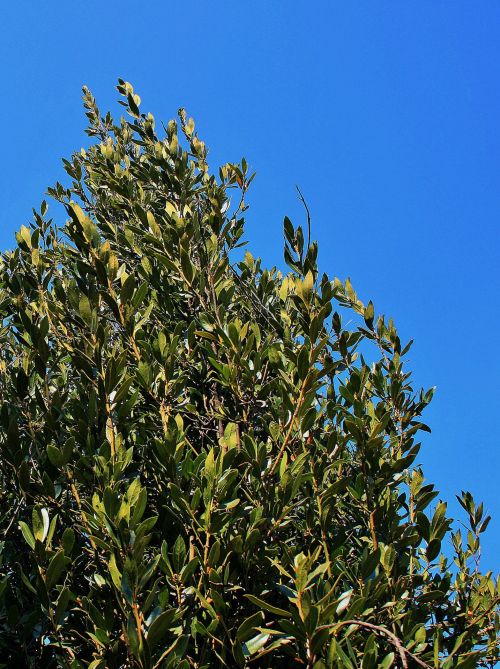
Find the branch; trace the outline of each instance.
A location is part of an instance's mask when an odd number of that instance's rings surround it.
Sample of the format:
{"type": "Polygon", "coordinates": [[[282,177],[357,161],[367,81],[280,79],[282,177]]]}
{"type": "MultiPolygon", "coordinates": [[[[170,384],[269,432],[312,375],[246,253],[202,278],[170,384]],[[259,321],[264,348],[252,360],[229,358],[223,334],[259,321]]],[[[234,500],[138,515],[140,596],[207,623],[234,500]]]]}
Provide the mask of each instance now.
{"type": "Polygon", "coordinates": [[[353,620],[348,620],[337,623],[318,627],[318,630],[325,629],[339,629],[340,627],[353,625],[366,628],[372,630],[378,634],[386,636],[396,649],[400,657],[404,669],[408,669],[407,655],[408,656],[424,669],[432,669],[429,665],[404,647],[400,639],[394,634],[385,628],[368,622],[353,620]]]}
{"type": "Polygon", "coordinates": [[[303,381],[295,409],[290,421],[289,428],[282,445],[270,469],[265,474],[265,476],[272,477],[275,472],[280,462],[284,452],[291,437],[295,422],[303,401],[306,384],[309,378],[309,374],[303,381]]]}
{"type": "Polygon", "coordinates": [[[308,236],[307,242],[306,253],[309,250],[311,238],[311,222],[310,213],[307,204],[303,195],[299,187],[297,185],[296,187],[297,191],[299,195],[299,199],[300,199],[306,211],[307,216],[308,236]]]}

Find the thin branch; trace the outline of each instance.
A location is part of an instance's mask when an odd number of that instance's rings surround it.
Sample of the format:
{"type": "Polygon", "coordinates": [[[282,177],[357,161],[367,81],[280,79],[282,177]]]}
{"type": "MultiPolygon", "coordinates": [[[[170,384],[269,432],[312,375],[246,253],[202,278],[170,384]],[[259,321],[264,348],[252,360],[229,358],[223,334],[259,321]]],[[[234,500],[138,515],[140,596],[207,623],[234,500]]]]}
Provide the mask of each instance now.
{"type": "Polygon", "coordinates": [[[400,639],[394,634],[385,628],[368,622],[356,620],[348,620],[337,623],[318,627],[318,630],[327,629],[332,629],[336,630],[344,626],[349,626],[353,625],[371,630],[379,634],[387,637],[390,642],[394,645],[400,656],[402,664],[404,669],[408,669],[407,655],[408,656],[424,669],[432,669],[430,665],[425,662],[404,647],[400,639]]]}
{"type": "Polygon", "coordinates": [[[5,539],[9,532],[14,522],[18,516],[18,513],[24,501],[24,498],[21,498],[19,501],[17,506],[12,515],[11,519],[5,531],[4,530],[3,538],[5,539]]]}
{"type": "Polygon", "coordinates": [[[274,474],[279,464],[292,435],[293,430],[297,416],[302,406],[306,384],[309,379],[309,375],[303,380],[295,409],[290,421],[290,425],[282,445],[270,469],[265,474],[265,476],[270,477],[274,474]]]}
{"type": "Polygon", "coordinates": [[[306,254],[310,247],[311,237],[311,219],[309,210],[305,199],[299,187],[296,184],[296,188],[299,195],[299,199],[300,199],[306,211],[307,217],[308,236],[307,241],[306,254]]]}

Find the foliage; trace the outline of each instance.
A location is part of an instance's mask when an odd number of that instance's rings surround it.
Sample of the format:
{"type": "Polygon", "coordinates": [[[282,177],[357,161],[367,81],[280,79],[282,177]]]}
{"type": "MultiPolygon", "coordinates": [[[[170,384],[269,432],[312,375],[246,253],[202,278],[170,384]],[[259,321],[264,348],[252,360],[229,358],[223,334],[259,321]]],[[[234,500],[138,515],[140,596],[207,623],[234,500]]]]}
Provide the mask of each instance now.
{"type": "Polygon", "coordinates": [[[2,256],[0,268],[1,355],[0,640],[1,666],[172,669],[231,667],[313,668],[468,667],[493,665],[498,658],[500,582],[479,570],[480,536],[489,520],[466,492],[459,498],[470,521],[465,536],[452,528],[444,503],[416,465],[418,432],[427,429],[420,417],[433,392],[415,392],[403,362],[411,344],[402,345],[394,325],[359,300],[350,283],[318,274],[316,244],[284,218],[286,274],[266,268],[248,252],[237,264],[234,251],[242,245],[244,199],[252,177],[245,162],[223,165],[216,177],[209,172],[204,145],[182,109],[158,136],[152,114],[142,114],[132,85],[120,80],[118,90],[131,121],[102,117],[89,90],[83,92],[93,145],[64,162],[71,186],[55,185],[48,194],[67,209],[68,221],[59,228],[49,217],[45,200],[30,226],[20,228],[15,250],[2,256]]]}

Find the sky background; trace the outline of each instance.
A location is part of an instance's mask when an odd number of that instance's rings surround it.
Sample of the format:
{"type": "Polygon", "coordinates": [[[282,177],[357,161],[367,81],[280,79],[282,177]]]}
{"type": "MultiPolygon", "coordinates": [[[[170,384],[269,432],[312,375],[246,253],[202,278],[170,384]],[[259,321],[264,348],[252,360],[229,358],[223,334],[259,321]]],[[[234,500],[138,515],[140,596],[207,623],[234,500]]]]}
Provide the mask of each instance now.
{"type": "Polygon", "coordinates": [[[499,429],[500,402],[499,379],[500,280],[498,223],[500,208],[500,3],[496,0],[473,2],[434,0],[357,0],[304,2],[279,0],[162,2],[98,1],[1,2],[0,17],[0,120],[3,159],[0,163],[0,250],[13,246],[15,230],[30,220],[31,207],[39,205],[47,186],[64,177],[60,159],[87,144],[80,89],[83,84],[90,86],[102,109],[118,111],[114,86],[118,77],[131,81],[156,120],[169,120],[181,105],[195,118],[200,135],[211,148],[212,166],[245,157],[257,174],[251,188],[246,236],[253,254],[262,256],[265,263],[282,265],[282,218],[287,213],[296,224],[304,219],[294,186],[302,189],[312,214],[313,235],[319,242],[319,269],[344,280],[349,275],[362,301],[374,300],[376,311],[393,317],[403,339],[415,338],[410,360],[416,385],[437,386],[435,400],[425,415],[434,432],[426,437],[420,459],[428,479],[436,483],[453,514],[458,513],[454,493],[466,488],[484,502],[493,519],[484,541],[484,567],[500,571],[499,429]]]}

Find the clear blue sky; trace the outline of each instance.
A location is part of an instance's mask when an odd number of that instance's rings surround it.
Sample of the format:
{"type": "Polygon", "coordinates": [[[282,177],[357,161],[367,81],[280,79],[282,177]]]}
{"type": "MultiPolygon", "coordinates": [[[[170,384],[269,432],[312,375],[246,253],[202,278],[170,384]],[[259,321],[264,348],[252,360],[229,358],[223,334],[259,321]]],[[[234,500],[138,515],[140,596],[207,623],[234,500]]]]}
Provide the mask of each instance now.
{"type": "Polygon", "coordinates": [[[32,206],[38,205],[48,185],[62,177],[60,158],[86,144],[79,88],[89,84],[103,109],[116,108],[114,86],[118,75],[132,82],[155,118],[169,120],[182,104],[195,119],[199,132],[211,148],[213,165],[245,157],[256,172],[246,232],[252,252],[271,264],[281,264],[283,214],[296,221],[303,215],[293,187],[299,183],[312,211],[314,236],[320,241],[320,269],[343,278],[350,276],[362,300],[372,298],[377,311],[393,316],[404,338],[416,338],[411,360],[417,384],[437,387],[436,399],[426,415],[434,433],[427,438],[420,458],[428,478],[435,482],[455,513],[454,492],[469,488],[495,516],[485,540],[484,565],[498,571],[500,550],[499,441],[496,420],[500,413],[499,309],[500,119],[500,4],[497,0],[465,1],[407,0],[319,0],[307,3],[281,0],[189,2],[148,1],[4,2],[0,11],[0,125],[2,132],[0,249],[11,247],[15,230],[28,221],[32,206]]]}

